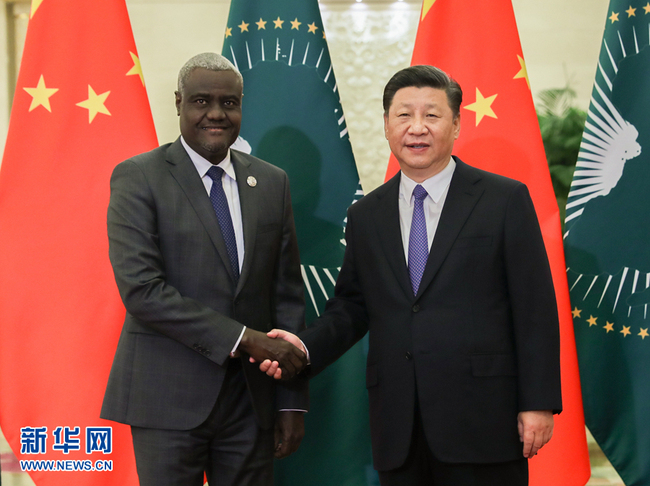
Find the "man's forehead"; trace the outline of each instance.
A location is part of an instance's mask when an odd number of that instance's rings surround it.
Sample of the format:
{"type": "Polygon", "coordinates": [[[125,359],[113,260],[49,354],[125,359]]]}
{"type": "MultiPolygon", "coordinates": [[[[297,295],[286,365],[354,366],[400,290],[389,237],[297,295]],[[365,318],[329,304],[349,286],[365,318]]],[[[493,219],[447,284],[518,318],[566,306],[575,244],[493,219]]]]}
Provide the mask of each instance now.
{"type": "Polygon", "coordinates": [[[188,76],[185,85],[190,86],[196,90],[211,90],[217,88],[235,88],[241,91],[242,87],[242,83],[237,73],[230,71],[215,71],[202,68],[195,68],[188,76]]]}
{"type": "Polygon", "coordinates": [[[448,105],[447,95],[445,90],[431,87],[426,87],[408,86],[400,89],[396,91],[392,101],[392,106],[398,105],[403,106],[408,106],[416,104],[424,104],[432,106],[444,105],[448,105]]]}
{"type": "Polygon", "coordinates": [[[446,92],[444,89],[431,87],[432,86],[406,86],[397,90],[394,97],[414,95],[420,95],[424,94],[427,95],[441,96],[442,94],[446,99],[446,92]]]}

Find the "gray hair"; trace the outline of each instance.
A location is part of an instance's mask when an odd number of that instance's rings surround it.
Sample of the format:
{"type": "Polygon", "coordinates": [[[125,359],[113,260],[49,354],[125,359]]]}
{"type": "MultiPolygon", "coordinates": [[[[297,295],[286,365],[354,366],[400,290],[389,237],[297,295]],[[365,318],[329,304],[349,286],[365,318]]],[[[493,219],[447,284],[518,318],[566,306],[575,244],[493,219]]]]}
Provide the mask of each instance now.
{"type": "Polygon", "coordinates": [[[189,76],[195,69],[200,68],[218,72],[223,71],[231,71],[236,73],[243,87],[243,78],[241,74],[238,70],[228,59],[221,55],[216,53],[206,52],[197,55],[188,60],[179,72],[178,79],[178,92],[183,95],[186,81],[189,76]]]}

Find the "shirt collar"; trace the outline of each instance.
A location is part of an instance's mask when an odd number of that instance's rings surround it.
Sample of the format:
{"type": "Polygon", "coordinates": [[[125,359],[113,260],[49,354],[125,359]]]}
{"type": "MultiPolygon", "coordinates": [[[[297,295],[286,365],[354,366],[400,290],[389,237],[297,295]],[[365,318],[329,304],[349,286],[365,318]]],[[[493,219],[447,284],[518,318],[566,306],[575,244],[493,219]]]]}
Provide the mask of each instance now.
{"type": "MultiPolygon", "coordinates": [[[[420,183],[425,189],[434,202],[438,203],[451,181],[456,165],[455,161],[452,157],[446,167],[440,172],[420,183]]],[[[400,180],[400,197],[406,200],[410,206],[413,192],[418,183],[411,179],[402,172],[400,180]]]]}
{"type": "MultiPolygon", "coordinates": [[[[202,179],[206,175],[208,171],[213,165],[213,164],[192,149],[181,136],[181,142],[202,179]]],[[[236,174],[231,159],[231,151],[229,149],[225,157],[217,166],[222,168],[227,175],[232,179],[236,181],[236,174]]]]}

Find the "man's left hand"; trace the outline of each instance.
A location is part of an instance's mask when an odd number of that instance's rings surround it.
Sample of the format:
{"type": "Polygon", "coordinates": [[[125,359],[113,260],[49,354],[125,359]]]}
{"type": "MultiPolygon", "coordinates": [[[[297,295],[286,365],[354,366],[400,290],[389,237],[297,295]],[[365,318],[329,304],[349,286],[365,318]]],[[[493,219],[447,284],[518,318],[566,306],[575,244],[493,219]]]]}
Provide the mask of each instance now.
{"type": "Polygon", "coordinates": [[[304,413],[292,411],[281,411],[277,413],[275,425],[275,457],[279,459],[286,457],[295,452],[298,448],[305,433],[304,426],[304,413]]]}
{"type": "Polygon", "coordinates": [[[552,438],[554,424],[553,413],[549,410],[544,411],[526,411],[518,413],[518,429],[520,440],[523,444],[523,455],[527,458],[531,458],[552,438]]]}

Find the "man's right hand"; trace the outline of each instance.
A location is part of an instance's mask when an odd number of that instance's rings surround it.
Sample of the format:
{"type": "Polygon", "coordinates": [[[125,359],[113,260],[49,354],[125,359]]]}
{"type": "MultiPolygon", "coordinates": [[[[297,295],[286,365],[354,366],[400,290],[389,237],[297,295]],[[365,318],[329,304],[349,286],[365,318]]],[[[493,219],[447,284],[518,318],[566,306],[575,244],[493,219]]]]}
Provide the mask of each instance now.
{"type": "MultiPolygon", "coordinates": [[[[259,367],[261,371],[276,379],[287,379],[286,373],[283,369],[282,365],[277,361],[266,359],[261,362],[259,367]]],[[[275,339],[279,338],[292,344],[301,350],[306,356],[306,351],[302,342],[296,335],[280,329],[274,329],[266,334],[269,337],[275,339]]],[[[251,363],[258,360],[251,359],[251,363]]]]}
{"type": "MultiPolygon", "coordinates": [[[[277,363],[275,369],[281,369],[281,373],[278,373],[277,378],[290,379],[301,371],[307,364],[306,354],[300,349],[293,344],[284,339],[274,339],[261,332],[253,330],[247,327],[241,340],[238,349],[248,354],[252,361],[263,363],[277,363]]],[[[269,376],[275,376],[275,372],[269,376]]]]}

